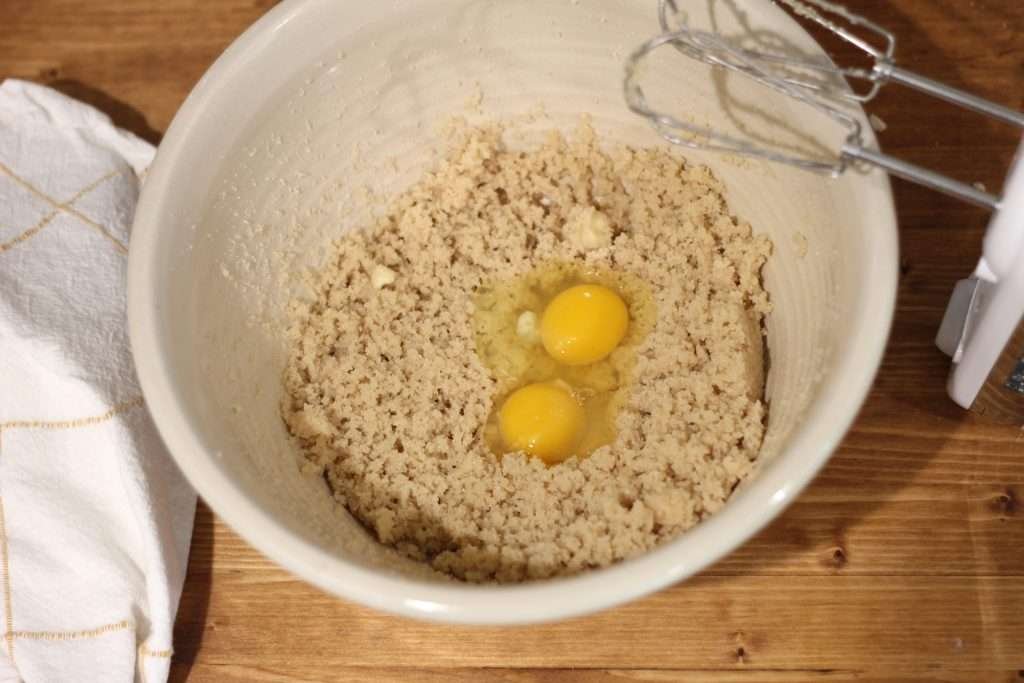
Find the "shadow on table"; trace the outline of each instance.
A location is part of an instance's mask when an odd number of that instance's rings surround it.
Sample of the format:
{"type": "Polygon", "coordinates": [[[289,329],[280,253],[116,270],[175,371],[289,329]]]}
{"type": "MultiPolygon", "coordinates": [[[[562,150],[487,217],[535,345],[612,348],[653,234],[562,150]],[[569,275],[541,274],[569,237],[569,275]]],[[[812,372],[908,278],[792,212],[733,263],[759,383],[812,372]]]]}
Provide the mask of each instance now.
{"type": "Polygon", "coordinates": [[[81,82],[73,79],[58,79],[45,84],[62,93],[92,106],[109,116],[115,125],[134,134],[152,144],[157,145],[160,141],[162,134],[151,127],[142,113],[130,106],[103,91],[81,82]]]}
{"type": "Polygon", "coordinates": [[[207,623],[211,586],[214,543],[214,517],[209,507],[200,500],[197,504],[187,575],[177,616],[174,635],[174,653],[171,663],[169,683],[180,683],[188,680],[193,665],[200,650],[207,623]]]}

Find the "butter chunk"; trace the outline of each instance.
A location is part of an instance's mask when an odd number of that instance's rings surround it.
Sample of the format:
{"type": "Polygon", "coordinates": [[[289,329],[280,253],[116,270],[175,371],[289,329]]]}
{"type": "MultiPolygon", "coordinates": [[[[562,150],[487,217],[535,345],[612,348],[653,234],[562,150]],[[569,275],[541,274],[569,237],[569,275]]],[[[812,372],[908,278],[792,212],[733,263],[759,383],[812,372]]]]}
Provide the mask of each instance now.
{"type": "Polygon", "coordinates": [[[603,213],[591,206],[572,208],[567,221],[565,235],[572,245],[581,251],[589,251],[612,246],[612,225],[610,219],[603,213]]]}
{"type": "Polygon", "coordinates": [[[523,340],[530,343],[536,343],[539,339],[538,318],[535,312],[531,311],[525,311],[517,317],[516,330],[517,336],[523,340]]]}
{"type": "Polygon", "coordinates": [[[375,265],[371,273],[371,284],[376,289],[381,289],[395,282],[397,276],[394,270],[382,265],[375,265]]]}

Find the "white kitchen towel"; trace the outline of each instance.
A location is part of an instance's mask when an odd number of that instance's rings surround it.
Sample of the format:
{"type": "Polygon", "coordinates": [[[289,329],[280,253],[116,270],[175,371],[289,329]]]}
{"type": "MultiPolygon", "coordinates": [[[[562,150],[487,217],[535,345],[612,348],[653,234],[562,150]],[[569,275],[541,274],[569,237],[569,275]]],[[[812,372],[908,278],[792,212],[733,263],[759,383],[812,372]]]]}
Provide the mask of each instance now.
{"type": "Polygon", "coordinates": [[[141,179],[154,154],[152,145],[114,127],[106,116],[49,88],[10,79],[0,85],[0,608],[4,655],[24,682],[166,681],[170,664],[173,625],[185,573],[196,496],[165,451],[143,403],[128,345],[125,284],[129,233],[141,179]]]}

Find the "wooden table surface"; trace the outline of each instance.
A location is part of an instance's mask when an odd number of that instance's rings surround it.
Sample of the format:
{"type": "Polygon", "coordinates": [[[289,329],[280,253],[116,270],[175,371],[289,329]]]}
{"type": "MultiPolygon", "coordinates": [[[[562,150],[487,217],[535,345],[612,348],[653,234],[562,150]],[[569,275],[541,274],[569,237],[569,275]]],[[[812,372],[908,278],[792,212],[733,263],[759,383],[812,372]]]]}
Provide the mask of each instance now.
{"type": "MultiPolygon", "coordinates": [[[[454,628],[390,617],[331,598],[272,565],[199,504],[187,581],[178,615],[172,681],[480,681],[817,681],[821,680],[1024,681],[1024,430],[984,423],[951,405],[943,392],[948,363],[932,344],[952,284],[971,270],[977,258],[986,213],[897,181],[902,257],[899,309],[884,366],[861,416],[832,461],[811,487],[767,530],[699,577],[623,607],[565,623],[525,628],[454,628]]],[[[108,112],[118,124],[156,143],[188,91],[222,49],[274,2],[267,0],[0,0],[0,74],[43,82],[108,112]]],[[[851,4],[900,36],[899,56],[918,71],[1018,108],[1024,108],[1024,4],[1019,0],[850,0],[851,4]]],[[[881,138],[888,151],[959,177],[997,189],[1020,135],[1007,127],[892,87],[870,106],[889,126],[881,138]]]]}

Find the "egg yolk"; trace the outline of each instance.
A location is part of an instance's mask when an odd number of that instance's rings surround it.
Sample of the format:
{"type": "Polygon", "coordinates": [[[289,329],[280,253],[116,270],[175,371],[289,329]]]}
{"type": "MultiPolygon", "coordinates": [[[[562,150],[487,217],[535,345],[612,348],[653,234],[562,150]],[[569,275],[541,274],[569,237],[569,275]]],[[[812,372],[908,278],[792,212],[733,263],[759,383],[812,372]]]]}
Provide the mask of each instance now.
{"type": "Polygon", "coordinates": [[[558,294],[546,307],[541,320],[541,340],[548,353],[556,360],[566,365],[576,366],[594,363],[606,357],[615,349],[625,336],[629,322],[629,314],[625,303],[617,293],[605,286],[593,284],[584,284],[571,287],[558,294]]]}
{"type": "Polygon", "coordinates": [[[541,382],[527,385],[515,391],[506,399],[499,412],[499,427],[502,440],[509,451],[521,451],[541,459],[548,464],[555,464],[564,460],[573,454],[585,431],[585,411],[564,382],[541,382]]]}

